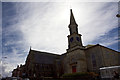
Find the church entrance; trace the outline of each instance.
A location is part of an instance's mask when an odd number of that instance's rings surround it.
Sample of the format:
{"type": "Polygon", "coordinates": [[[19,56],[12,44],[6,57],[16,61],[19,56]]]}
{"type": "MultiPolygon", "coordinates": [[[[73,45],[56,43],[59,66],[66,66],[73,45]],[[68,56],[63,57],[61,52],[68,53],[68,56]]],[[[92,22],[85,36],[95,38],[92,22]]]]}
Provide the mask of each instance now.
{"type": "Polygon", "coordinates": [[[75,73],[76,71],[76,66],[72,66],[72,73],[75,73]]]}

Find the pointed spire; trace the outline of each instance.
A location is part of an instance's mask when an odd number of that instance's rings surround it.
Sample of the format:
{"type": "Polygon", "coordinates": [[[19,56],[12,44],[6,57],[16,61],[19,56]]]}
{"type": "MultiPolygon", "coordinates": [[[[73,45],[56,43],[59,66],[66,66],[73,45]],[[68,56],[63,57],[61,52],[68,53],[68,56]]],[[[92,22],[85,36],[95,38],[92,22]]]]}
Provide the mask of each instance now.
{"type": "Polygon", "coordinates": [[[77,25],[73,14],[72,9],[70,9],[70,24],[74,24],[77,25]]]}

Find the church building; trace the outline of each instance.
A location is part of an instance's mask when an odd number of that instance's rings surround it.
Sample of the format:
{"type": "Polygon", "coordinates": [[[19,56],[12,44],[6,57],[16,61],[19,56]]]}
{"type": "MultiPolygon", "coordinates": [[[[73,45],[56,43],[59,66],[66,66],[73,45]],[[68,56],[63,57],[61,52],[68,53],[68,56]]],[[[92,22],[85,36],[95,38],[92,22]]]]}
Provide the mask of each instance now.
{"type": "MultiPolygon", "coordinates": [[[[109,67],[120,66],[120,52],[114,50],[106,47],[99,44],[94,45],[90,45],[84,46],[82,43],[81,35],[82,37],[82,35],[78,33],[78,26],[77,22],[76,22],[71,8],[70,13],[70,23],[68,26],[70,33],[67,37],[68,37],[68,48],[66,52],[66,53],[60,55],[52,53],[38,51],[30,49],[29,53],[26,60],[25,65],[18,66],[17,68],[13,70],[12,75],[17,77],[17,76],[21,77],[25,75],[26,75],[30,78],[35,77],[59,77],[63,75],[64,74],[71,73],[75,73],[80,72],[78,73],[85,72],[93,72],[100,75],[104,75],[109,72],[105,71],[102,71],[101,73],[101,68],[109,67]]],[[[120,74],[120,69],[118,68],[113,69],[120,74]]]]}

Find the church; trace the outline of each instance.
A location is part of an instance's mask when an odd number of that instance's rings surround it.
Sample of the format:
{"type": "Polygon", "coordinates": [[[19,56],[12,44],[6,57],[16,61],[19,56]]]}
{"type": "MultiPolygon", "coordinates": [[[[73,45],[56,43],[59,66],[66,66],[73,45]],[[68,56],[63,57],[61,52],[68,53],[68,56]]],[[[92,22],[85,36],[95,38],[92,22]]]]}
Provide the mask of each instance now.
{"type": "Polygon", "coordinates": [[[30,50],[24,65],[17,66],[17,68],[13,70],[12,75],[12,76],[17,77],[21,77],[25,75],[30,78],[35,77],[59,77],[63,75],[64,74],[71,73],[75,73],[80,72],[78,73],[85,72],[93,72],[100,75],[104,75],[108,76],[111,74],[112,74],[113,70],[119,73],[120,75],[120,68],[113,68],[120,66],[120,52],[116,51],[106,47],[99,44],[94,45],[90,45],[84,46],[82,43],[81,35],[82,37],[82,35],[78,33],[78,26],[77,22],[76,22],[71,8],[70,11],[70,23],[68,26],[70,34],[66,37],[68,37],[68,48],[66,52],[66,53],[60,55],[52,53],[44,52],[33,50],[30,47],[30,50]],[[112,67],[111,69],[108,67],[112,67]],[[111,73],[110,74],[106,74],[109,73],[111,73]]]}

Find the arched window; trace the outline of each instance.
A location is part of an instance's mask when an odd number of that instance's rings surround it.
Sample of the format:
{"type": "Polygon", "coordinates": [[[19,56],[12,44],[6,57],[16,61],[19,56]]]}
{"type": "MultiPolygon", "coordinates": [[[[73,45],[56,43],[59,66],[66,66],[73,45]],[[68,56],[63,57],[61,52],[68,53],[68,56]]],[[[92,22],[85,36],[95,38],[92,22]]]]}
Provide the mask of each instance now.
{"type": "Polygon", "coordinates": [[[93,67],[94,67],[98,66],[96,64],[96,59],[94,54],[92,54],[92,61],[93,67]]]}

